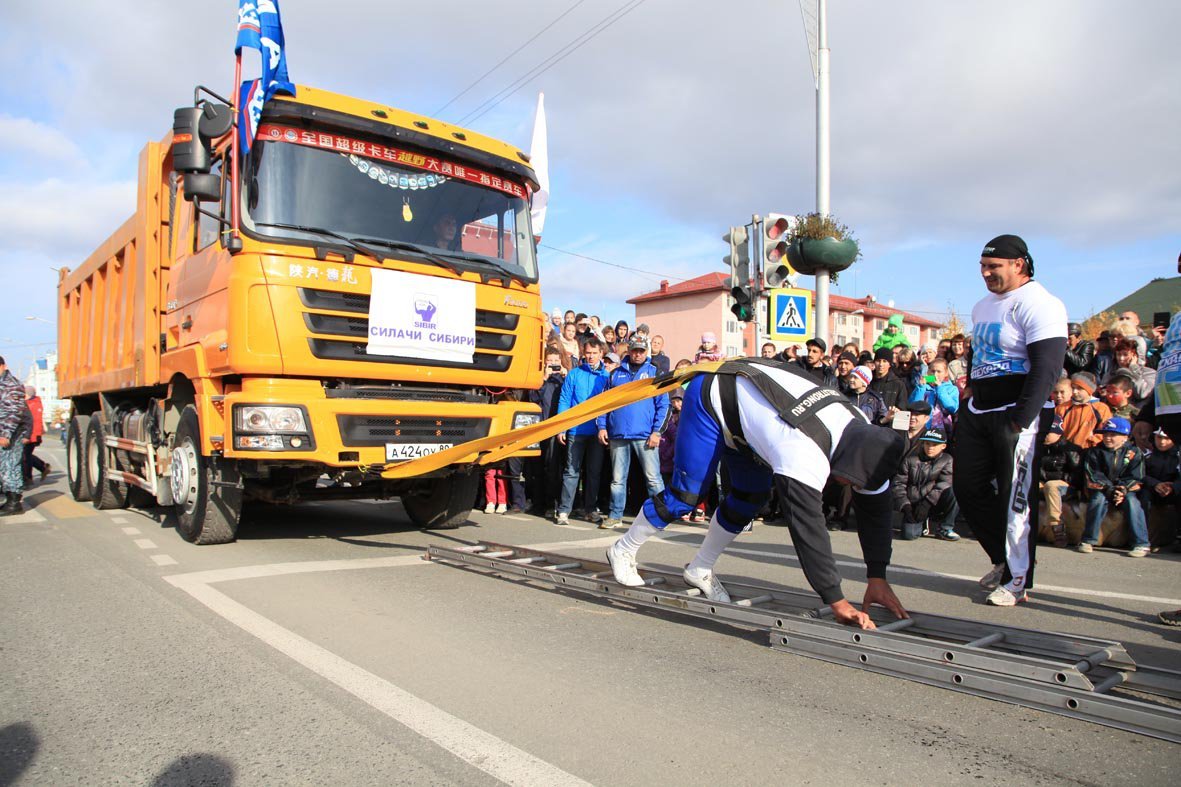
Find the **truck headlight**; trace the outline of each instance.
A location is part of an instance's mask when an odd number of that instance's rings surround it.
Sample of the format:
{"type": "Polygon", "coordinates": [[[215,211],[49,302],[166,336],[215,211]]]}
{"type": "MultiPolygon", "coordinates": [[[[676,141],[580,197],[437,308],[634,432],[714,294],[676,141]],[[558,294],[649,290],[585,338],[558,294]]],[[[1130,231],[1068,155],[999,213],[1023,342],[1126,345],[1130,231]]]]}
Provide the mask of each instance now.
{"type": "Polygon", "coordinates": [[[285,406],[237,406],[235,410],[235,429],[240,432],[259,433],[304,433],[308,431],[304,414],[301,408],[285,406]]]}
{"type": "Polygon", "coordinates": [[[276,405],[242,405],[234,405],[233,414],[234,440],[232,444],[235,449],[258,451],[315,450],[315,442],[308,425],[308,418],[303,407],[276,405]]]}
{"type": "Polygon", "coordinates": [[[514,413],[512,428],[515,430],[527,427],[539,423],[541,419],[539,414],[535,413],[522,412],[514,413]]]}

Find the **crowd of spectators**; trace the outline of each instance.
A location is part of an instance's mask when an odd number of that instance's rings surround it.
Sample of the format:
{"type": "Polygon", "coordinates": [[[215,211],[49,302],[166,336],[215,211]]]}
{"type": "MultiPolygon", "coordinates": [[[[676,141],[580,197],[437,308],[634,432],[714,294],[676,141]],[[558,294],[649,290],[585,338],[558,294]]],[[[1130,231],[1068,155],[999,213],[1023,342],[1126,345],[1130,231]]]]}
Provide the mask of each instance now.
{"type": "MultiPolygon", "coordinates": [[[[1089,552],[1099,540],[1101,523],[1108,511],[1120,510],[1126,519],[1133,556],[1149,554],[1147,515],[1153,508],[1171,507],[1175,519],[1181,516],[1181,476],[1177,449],[1162,431],[1138,442],[1130,437],[1132,420],[1152,392],[1165,330],[1143,331],[1135,314],[1127,311],[1093,341],[1083,338],[1081,325],[1071,323],[1064,367],[1051,398],[1056,418],[1043,447],[1038,487],[1046,502],[1045,540],[1064,547],[1072,540],[1079,552],[1089,552]],[[1062,516],[1069,505],[1086,506],[1082,531],[1069,538],[1062,516]]],[[[911,449],[893,482],[897,531],[904,540],[926,535],[955,542],[959,508],[952,489],[956,418],[967,387],[971,339],[961,333],[917,348],[909,344],[897,314],[869,349],[850,343],[830,348],[819,337],[782,349],[770,341],[760,346],[760,357],[794,364],[821,384],[836,387],[873,422],[906,431],[911,449]]],[[[490,471],[486,512],[516,511],[531,501],[530,512],[564,524],[577,517],[611,529],[669,480],[682,400],[678,391],[624,407],[543,442],[541,456],[520,469],[490,471]],[[507,474],[508,490],[495,485],[507,474]]],[[[633,330],[625,320],[605,324],[595,315],[553,310],[546,354],[546,380],[531,396],[547,419],[615,386],[692,364],[723,359],[714,334],[705,331],[694,357],[672,360],[663,351],[665,340],[641,323],[633,330]]],[[[830,530],[851,527],[848,489],[835,484],[823,496],[830,530]]],[[[709,509],[704,501],[688,520],[707,521],[709,509]]],[[[712,500],[728,480],[718,477],[712,500]]],[[[776,504],[773,499],[763,516],[775,516],[776,504]]]]}

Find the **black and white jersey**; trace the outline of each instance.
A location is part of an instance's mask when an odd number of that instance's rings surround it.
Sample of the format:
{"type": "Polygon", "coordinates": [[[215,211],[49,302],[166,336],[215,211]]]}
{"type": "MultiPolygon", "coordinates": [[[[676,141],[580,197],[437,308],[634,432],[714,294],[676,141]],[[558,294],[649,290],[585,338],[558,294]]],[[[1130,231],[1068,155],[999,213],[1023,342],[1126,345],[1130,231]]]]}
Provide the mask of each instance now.
{"type": "MultiPolygon", "coordinates": [[[[743,436],[752,451],[777,474],[797,480],[818,491],[822,491],[830,473],[830,459],[815,441],[780,418],[776,409],[759,391],[755,384],[741,376],[737,376],[736,387],[743,436]]],[[[861,412],[842,406],[825,406],[817,411],[815,417],[830,431],[834,451],[851,419],[859,417],[863,422],[869,422],[861,412]]],[[[789,371],[768,366],[759,366],[760,370],[791,395],[798,397],[817,388],[816,381],[789,371]]],[[[711,386],[708,404],[717,420],[722,423],[727,445],[734,449],[734,444],[725,428],[722,413],[720,385],[711,386]]]]}

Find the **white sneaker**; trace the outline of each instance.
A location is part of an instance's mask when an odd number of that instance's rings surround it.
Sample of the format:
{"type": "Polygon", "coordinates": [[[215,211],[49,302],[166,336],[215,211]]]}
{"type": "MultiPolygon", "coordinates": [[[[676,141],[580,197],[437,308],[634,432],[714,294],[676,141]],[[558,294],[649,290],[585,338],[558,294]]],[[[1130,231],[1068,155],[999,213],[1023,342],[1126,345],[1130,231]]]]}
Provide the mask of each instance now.
{"type": "Polygon", "coordinates": [[[495,513],[495,505],[489,502],[484,509],[484,513],[491,514],[495,513]]]}
{"type": "Polygon", "coordinates": [[[696,568],[687,565],[683,572],[683,578],[688,584],[701,590],[709,600],[727,603],[731,603],[731,598],[725,588],[712,570],[703,568],[696,568]]]}
{"type": "Polygon", "coordinates": [[[645,584],[637,569],[635,555],[619,547],[618,541],[606,550],[606,557],[616,581],[620,584],[632,587],[641,586],[645,584]]]}
{"type": "Polygon", "coordinates": [[[555,525],[569,525],[569,513],[557,513],[555,520],[555,525]]]}
{"type": "Polygon", "coordinates": [[[1004,572],[1005,564],[995,564],[992,569],[979,580],[980,586],[988,590],[996,589],[999,585],[1004,572]]]}
{"type": "Polygon", "coordinates": [[[507,505],[502,503],[503,504],[498,504],[495,508],[495,514],[505,514],[507,511],[507,505]]]}
{"type": "Polygon", "coordinates": [[[1012,607],[1029,600],[1027,594],[1023,589],[1018,596],[1004,586],[998,586],[989,595],[985,602],[995,606],[1012,607]]]}

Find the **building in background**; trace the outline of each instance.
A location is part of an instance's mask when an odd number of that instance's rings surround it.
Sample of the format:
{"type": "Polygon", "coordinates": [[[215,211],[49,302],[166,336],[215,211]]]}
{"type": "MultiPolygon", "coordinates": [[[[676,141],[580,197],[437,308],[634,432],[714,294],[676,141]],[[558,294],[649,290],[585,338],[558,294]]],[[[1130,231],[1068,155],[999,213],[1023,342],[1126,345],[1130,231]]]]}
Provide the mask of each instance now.
{"type": "MultiPolygon", "coordinates": [[[[726,356],[757,355],[762,344],[769,340],[766,328],[766,298],[761,305],[759,320],[746,324],[737,321],[730,310],[732,303],[726,273],[712,272],[674,285],[661,281],[660,289],[633,297],[626,302],[635,306],[634,324],[647,323],[653,334],[663,335],[666,343],[665,351],[673,363],[682,358],[692,358],[698,347],[701,334],[707,331],[715,333],[720,348],[726,356]]],[[[908,342],[916,348],[925,343],[937,342],[942,323],[877,302],[871,294],[860,299],[830,294],[830,322],[828,335],[833,343],[845,344],[853,341],[862,349],[869,349],[884,330],[887,321],[892,314],[903,315],[903,330],[908,342]]],[[[777,349],[784,349],[784,342],[776,342],[777,349]]]]}
{"type": "Polygon", "coordinates": [[[69,415],[69,402],[59,399],[56,372],[58,356],[56,351],[46,352],[44,357],[35,360],[22,383],[35,387],[42,401],[44,425],[51,428],[55,421],[63,422],[69,415]]]}

